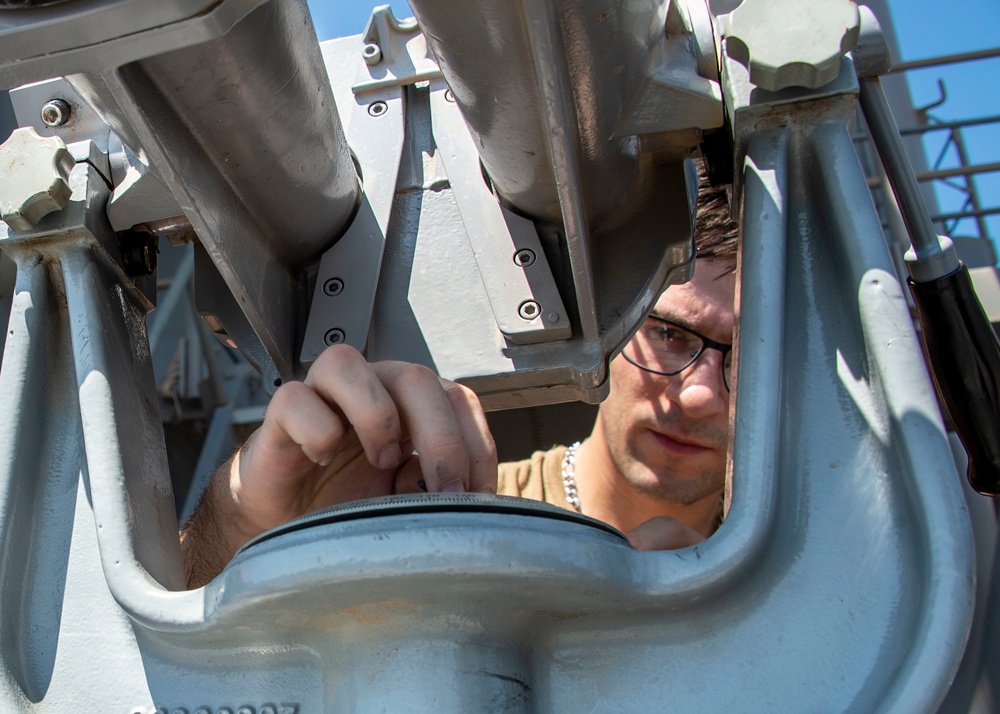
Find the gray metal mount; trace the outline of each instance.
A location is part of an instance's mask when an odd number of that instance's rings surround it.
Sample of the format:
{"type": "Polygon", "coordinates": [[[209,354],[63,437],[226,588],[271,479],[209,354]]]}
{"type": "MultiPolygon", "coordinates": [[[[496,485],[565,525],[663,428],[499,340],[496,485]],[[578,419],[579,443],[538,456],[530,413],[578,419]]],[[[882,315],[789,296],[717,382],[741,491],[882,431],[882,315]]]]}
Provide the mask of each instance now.
{"type": "MultiPolygon", "coordinates": [[[[0,252],[16,263],[16,285],[0,262],[0,297],[10,304],[0,385],[0,712],[295,714],[338,712],[786,711],[937,712],[970,642],[979,644],[995,616],[973,606],[996,514],[968,508],[914,327],[850,136],[859,92],[852,58],[851,2],[782,3],[762,39],[746,25],[765,10],[748,0],[730,18],[728,44],[745,43],[751,70],[718,48],[717,14],[734,2],[560,0],[520,3],[411,0],[417,23],[377,9],[363,34],[317,45],[304,4],[289,1],[77,0],[0,12],[0,75],[12,84],[65,75],[67,81],[17,90],[18,117],[67,143],[69,201],[47,215],[0,226],[0,252]],[[150,278],[129,277],[122,248],[136,231],[190,243],[160,301],[164,312],[192,297],[213,332],[242,348],[269,386],[296,377],[327,342],[350,341],[373,359],[409,359],[473,386],[490,408],[601,397],[607,390],[606,366],[668,284],[688,279],[693,268],[691,158],[708,130],[732,141],[734,214],[742,218],[726,521],[704,544],[676,551],[636,552],[616,531],[567,512],[497,497],[419,495],[357,503],[301,519],[252,542],[205,588],[185,590],[155,368],[169,325],[147,317],[150,278]],[[844,24],[820,23],[824,56],[801,52],[800,21],[812,12],[844,24]],[[770,59],[767,38],[788,39],[795,52],[770,59]]],[[[232,396],[208,440],[219,454],[222,430],[250,401],[232,396]]],[[[189,512],[214,464],[199,464],[198,484],[182,501],[189,512]]],[[[0,201],[17,192],[5,175],[0,201]]]]}

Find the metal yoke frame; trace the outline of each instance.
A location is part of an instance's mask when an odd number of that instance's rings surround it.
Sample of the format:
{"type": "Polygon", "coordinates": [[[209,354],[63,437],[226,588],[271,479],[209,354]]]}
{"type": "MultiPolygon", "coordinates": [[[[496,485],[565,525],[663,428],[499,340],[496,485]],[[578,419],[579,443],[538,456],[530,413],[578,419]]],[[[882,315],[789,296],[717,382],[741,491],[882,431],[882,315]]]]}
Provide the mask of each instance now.
{"type": "Polygon", "coordinates": [[[820,89],[764,93],[750,85],[744,67],[726,60],[722,72],[739,167],[737,193],[743,219],[736,388],[727,521],[708,543],[678,551],[643,554],[583,522],[501,513],[486,500],[452,512],[417,506],[408,515],[371,512],[365,519],[322,515],[244,549],[217,579],[200,590],[184,591],[144,323],[148,303],[121,270],[103,212],[108,188],[92,166],[79,163],[71,176],[72,204],[28,232],[0,234],[0,245],[19,265],[0,383],[0,399],[14,416],[0,428],[0,568],[0,708],[13,711],[310,711],[579,711],[592,708],[643,712],[666,701],[683,711],[933,711],[942,700],[961,656],[972,613],[973,547],[959,481],[912,325],[850,138],[857,84],[847,58],[835,83],[820,89]]]}

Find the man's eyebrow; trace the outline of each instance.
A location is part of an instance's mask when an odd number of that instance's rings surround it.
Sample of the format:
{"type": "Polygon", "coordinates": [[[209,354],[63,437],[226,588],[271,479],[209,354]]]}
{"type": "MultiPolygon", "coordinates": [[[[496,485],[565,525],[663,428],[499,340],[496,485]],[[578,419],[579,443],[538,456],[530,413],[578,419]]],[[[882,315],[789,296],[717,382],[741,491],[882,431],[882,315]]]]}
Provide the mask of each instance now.
{"type": "Polygon", "coordinates": [[[650,312],[650,316],[673,323],[690,331],[698,332],[698,328],[691,325],[689,321],[683,319],[673,315],[668,315],[657,312],[655,309],[650,312]]]}

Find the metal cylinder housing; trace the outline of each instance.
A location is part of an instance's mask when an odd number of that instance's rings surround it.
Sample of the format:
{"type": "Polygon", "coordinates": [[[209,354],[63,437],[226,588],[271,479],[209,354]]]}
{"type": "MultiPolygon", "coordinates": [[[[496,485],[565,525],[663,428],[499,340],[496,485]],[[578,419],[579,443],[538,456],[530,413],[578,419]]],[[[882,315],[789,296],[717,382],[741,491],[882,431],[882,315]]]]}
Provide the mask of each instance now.
{"type": "Polygon", "coordinates": [[[545,94],[568,98],[576,126],[553,127],[552,131],[578,134],[577,151],[587,216],[592,225],[613,213],[618,215],[637,210],[655,196],[654,182],[661,177],[649,154],[641,151],[638,136],[613,137],[621,113],[642,80],[654,46],[663,42],[666,4],[657,0],[612,4],[595,0],[545,0],[545,11],[529,10],[528,3],[496,3],[483,0],[452,2],[447,12],[441,12],[440,3],[416,0],[410,3],[479,147],[482,162],[500,197],[531,218],[558,223],[562,219],[545,115],[545,94]],[[538,66],[548,57],[556,57],[560,87],[542,80],[538,66]]]}
{"type": "MultiPolygon", "coordinates": [[[[297,2],[265,2],[241,20],[224,36],[126,65],[117,70],[124,84],[145,105],[167,104],[168,113],[147,111],[144,118],[156,132],[158,124],[185,124],[191,141],[232,188],[268,240],[267,249],[281,264],[296,265],[315,258],[337,237],[355,211],[360,189],[322,59],[315,43],[303,40],[303,32],[315,37],[306,3],[297,2]]],[[[144,149],[128,125],[134,118],[124,116],[99,79],[78,74],[70,79],[77,91],[94,106],[136,152],[144,149]]]]}

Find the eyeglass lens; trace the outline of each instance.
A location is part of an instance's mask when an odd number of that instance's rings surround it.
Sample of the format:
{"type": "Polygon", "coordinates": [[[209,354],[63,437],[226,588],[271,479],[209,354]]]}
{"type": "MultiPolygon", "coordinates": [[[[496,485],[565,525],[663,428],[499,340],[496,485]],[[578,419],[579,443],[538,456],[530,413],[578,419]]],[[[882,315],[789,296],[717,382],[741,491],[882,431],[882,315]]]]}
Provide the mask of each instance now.
{"type": "MultiPolygon", "coordinates": [[[[633,351],[632,359],[637,365],[669,376],[679,373],[695,362],[706,348],[705,338],[685,328],[662,319],[648,318],[635,337],[640,340],[639,349],[633,351]]],[[[723,374],[727,390],[731,384],[732,362],[732,349],[724,349],[723,374]]],[[[713,342],[712,347],[719,349],[723,347],[713,342]]]]}

